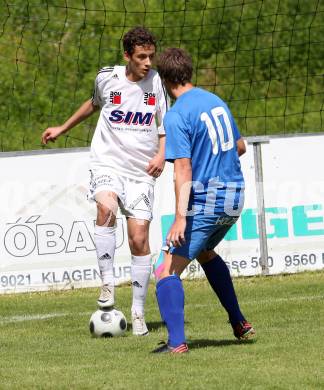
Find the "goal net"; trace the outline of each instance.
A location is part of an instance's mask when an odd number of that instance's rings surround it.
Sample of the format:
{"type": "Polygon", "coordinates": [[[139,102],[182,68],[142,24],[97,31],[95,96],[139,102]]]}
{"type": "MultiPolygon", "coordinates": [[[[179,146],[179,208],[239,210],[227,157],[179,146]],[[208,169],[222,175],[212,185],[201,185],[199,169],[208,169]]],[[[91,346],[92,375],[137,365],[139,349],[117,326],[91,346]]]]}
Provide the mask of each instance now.
{"type": "MultiPolygon", "coordinates": [[[[194,80],[195,84],[216,93],[228,103],[244,136],[252,135],[297,133],[323,131],[323,110],[324,2],[319,0],[102,0],[0,0],[0,151],[32,150],[41,148],[40,137],[45,128],[63,123],[92,93],[94,79],[98,70],[103,66],[122,63],[122,36],[130,28],[140,24],[147,27],[158,37],[158,50],[171,46],[183,47],[193,55],[195,69],[194,80]]],[[[93,116],[57,141],[54,147],[79,147],[88,146],[91,140],[97,117],[93,116]]]]}

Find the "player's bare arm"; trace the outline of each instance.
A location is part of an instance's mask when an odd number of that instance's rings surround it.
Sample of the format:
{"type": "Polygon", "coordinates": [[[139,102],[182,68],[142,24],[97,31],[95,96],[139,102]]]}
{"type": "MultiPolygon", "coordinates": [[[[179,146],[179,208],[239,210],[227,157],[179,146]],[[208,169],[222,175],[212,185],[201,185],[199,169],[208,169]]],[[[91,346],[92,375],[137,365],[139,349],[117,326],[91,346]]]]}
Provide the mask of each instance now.
{"type": "Polygon", "coordinates": [[[46,129],[43,133],[41,137],[41,142],[46,145],[49,141],[54,142],[60,135],[65,133],[87,118],[91,115],[96,111],[97,111],[99,107],[93,105],[92,98],[83,103],[80,107],[63,125],[54,127],[50,127],[46,129]]]}
{"type": "Polygon", "coordinates": [[[152,176],[155,177],[159,177],[163,171],[165,164],[165,135],[159,135],[159,149],[156,155],[151,159],[147,168],[147,173],[152,176]]]}
{"type": "Polygon", "coordinates": [[[186,227],[186,216],[189,200],[191,189],[192,176],[192,172],[191,159],[187,158],[181,158],[174,161],[175,190],[176,206],[175,216],[175,220],[171,227],[169,231],[166,240],[168,246],[171,242],[175,246],[180,246],[185,242],[185,238],[184,234],[186,227]]]}
{"type": "Polygon", "coordinates": [[[238,139],[236,143],[237,145],[237,151],[239,156],[243,155],[246,151],[246,147],[244,141],[244,140],[245,139],[242,138],[238,139]]]}

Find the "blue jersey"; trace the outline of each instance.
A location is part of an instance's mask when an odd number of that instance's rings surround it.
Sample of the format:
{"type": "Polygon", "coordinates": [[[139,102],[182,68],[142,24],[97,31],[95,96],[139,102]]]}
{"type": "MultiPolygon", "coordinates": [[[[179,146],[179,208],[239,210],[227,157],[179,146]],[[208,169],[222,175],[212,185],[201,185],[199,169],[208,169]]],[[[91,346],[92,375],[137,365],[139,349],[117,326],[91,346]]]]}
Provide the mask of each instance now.
{"type": "Polygon", "coordinates": [[[241,169],[236,142],[241,136],[229,109],[225,103],[216,95],[199,88],[192,88],[180,96],[172,107],[166,114],[164,118],[164,124],[166,132],[166,160],[171,162],[179,158],[191,158],[193,186],[189,204],[192,215],[203,213],[225,213],[232,216],[239,215],[243,205],[244,178],[241,169]]]}

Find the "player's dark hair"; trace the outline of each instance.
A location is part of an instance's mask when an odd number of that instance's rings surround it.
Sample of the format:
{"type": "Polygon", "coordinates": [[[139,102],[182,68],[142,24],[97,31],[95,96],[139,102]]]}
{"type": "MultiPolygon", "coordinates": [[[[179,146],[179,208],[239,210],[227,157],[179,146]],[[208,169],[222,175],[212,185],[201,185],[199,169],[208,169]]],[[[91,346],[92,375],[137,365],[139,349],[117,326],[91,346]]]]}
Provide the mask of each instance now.
{"type": "Polygon", "coordinates": [[[191,82],[192,75],[193,69],[192,60],[189,54],[184,50],[180,48],[167,48],[160,54],[157,65],[157,68],[161,78],[164,80],[177,85],[184,85],[188,82],[191,82]]]}
{"type": "Polygon", "coordinates": [[[133,28],[126,33],[123,38],[123,43],[124,51],[131,55],[133,54],[135,50],[135,46],[143,46],[152,45],[156,48],[156,40],[154,36],[150,31],[143,27],[138,26],[138,27],[133,28]]]}

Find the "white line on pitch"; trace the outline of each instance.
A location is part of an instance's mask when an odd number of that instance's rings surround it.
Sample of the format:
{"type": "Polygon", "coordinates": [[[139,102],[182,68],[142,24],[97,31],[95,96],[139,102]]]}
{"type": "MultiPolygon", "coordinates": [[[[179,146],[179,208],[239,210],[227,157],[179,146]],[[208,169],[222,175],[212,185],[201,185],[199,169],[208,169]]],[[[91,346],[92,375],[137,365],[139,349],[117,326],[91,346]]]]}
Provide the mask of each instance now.
{"type": "MultiPolygon", "coordinates": [[[[272,298],[270,297],[266,299],[243,300],[240,301],[244,303],[245,304],[269,304],[277,302],[298,301],[304,301],[319,300],[324,299],[324,295],[316,295],[314,296],[303,296],[297,297],[277,298],[272,298]]],[[[205,307],[210,306],[210,303],[206,304],[196,304],[190,306],[199,307],[205,307]]]]}
{"type": "Polygon", "coordinates": [[[28,321],[39,320],[45,320],[58,317],[70,316],[72,314],[77,316],[82,315],[91,314],[91,312],[84,312],[80,313],[51,313],[43,314],[23,315],[10,316],[4,317],[0,317],[0,324],[4,324],[11,323],[28,321]]]}
{"type": "MultiPolygon", "coordinates": [[[[44,314],[22,315],[10,316],[4,317],[0,317],[0,325],[5,324],[19,322],[38,320],[45,320],[53,318],[69,316],[73,315],[76,316],[89,315],[93,312],[81,312],[75,313],[69,312],[71,313],[50,313],[44,314]]],[[[262,299],[248,300],[244,300],[244,304],[269,304],[277,302],[297,301],[318,300],[324,299],[324,295],[315,295],[311,296],[302,296],[282,298],[272,298],[262,299]]],[[[210,303],[206,304],[191,304],[191,307],[209,307],[210,303]]],[[[151,311],[151,308],[147,308],[147,312],[151,311]]]]}

